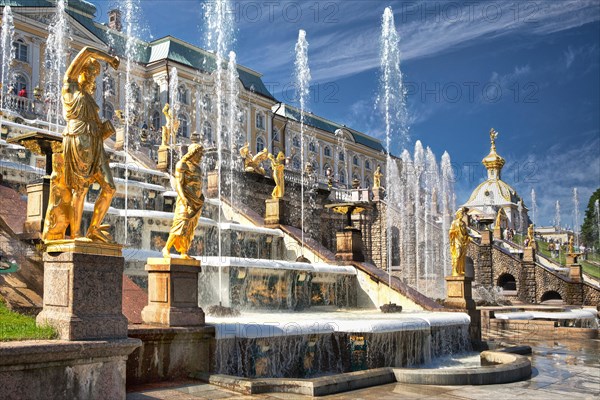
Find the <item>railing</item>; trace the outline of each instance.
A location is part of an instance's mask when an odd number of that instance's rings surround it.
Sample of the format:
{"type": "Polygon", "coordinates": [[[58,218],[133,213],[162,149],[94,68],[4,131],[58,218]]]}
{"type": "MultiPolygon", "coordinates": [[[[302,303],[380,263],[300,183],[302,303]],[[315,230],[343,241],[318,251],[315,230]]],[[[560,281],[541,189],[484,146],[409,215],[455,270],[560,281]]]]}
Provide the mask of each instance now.
{"type": "MultiPolygon", "coordinates": [[[[11,94],[3,94],[3,108],[4,108],[20,113],[36,114],[36,109],[34,100],[26,97],[21,97],[11,94]]],[[[41,114],[40,117],[44,117],[41,114]]]]}

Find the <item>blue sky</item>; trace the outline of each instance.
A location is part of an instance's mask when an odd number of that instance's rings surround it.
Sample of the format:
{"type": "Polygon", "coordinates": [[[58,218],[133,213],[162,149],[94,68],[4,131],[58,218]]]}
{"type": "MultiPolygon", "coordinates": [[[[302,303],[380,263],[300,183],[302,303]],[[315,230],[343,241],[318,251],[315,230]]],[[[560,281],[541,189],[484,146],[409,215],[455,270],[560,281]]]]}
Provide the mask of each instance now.
{"type": "MultiPolygon", "coordinates": [[[[309,109],[315,113],[380,138],[384,131],[382,118],[373,110],[377,93],[379,66],[378,44],[382,12],[387,5],[392,7],[400,36],[401,64],[407,89],[410,120],[410,149],[418,139],[431,148],[438,157],[447,149],[459,173],[456,183],[458,203],[466,201],[469,193],[485,176],[480,162],[489,150],[489,129],[493,127],[500,132],[497,151],[508,160],[503,176],[530,205],[530,190],[535,189],[538,203],[537,224],[546,225],[553,221],[555,200],[561,201],[563,225],[572,225],[572,187],[579,188],[582,215],[590,195],[600,184],[600,0],[492,1],[473,1],[467,2],[435,1],[270,1],[232,1],[232,12],[236,21],[236,40],[233,46],[239,63],[264,74],[263,79],[279,100],[294,104],[294,92],[289,89],[293,81],[294,45],[300,28],[306,30],[313,87],[309,109]]],[[[202,47],[205,41],[201,1],[141,0],[140,25],[156,39],[169,34],[202,47]]],[[[98,19],[103,22],[114,1],[92,1],[98,6],[98,19]]],[[[392,152],[400,154],[399,140],[395,140],[392,152]]]]}

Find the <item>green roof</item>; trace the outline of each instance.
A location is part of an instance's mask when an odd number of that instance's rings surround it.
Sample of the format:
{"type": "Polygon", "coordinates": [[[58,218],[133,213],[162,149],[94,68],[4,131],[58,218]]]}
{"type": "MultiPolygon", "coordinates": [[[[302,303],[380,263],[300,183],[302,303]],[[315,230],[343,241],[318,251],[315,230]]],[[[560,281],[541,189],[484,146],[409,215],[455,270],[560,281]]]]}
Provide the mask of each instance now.
{"type": "MultiPolygon", "coordinates": [[[[328,120],[314,116],[312,113],[304,113],[304,123],[308,125],[331,133],[335,135],[335,131],[339,129],[345,129],[352,135],[356,143],[363,145],[377,151],[386,152],[380,141],[355,130],[328,120]]],[[[296,121],[300,122],[300,112],[299,110],[288,105],[285,105],[285,116],[296,121]]]]}

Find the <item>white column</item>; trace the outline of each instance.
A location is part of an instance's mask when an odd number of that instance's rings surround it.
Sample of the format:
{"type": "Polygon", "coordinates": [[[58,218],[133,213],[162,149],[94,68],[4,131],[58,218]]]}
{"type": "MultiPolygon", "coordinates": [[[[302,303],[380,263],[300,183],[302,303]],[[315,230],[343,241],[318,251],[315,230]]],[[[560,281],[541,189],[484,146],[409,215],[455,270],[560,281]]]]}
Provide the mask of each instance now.
{"type": "Polygon", "coordinates": [[[40,60],[41,62],[40,53],[40,38],[33,38],[32,55],[32,75],[31,88],[29,88],[33,94],[33,89],[40,84],[40,60]]]}

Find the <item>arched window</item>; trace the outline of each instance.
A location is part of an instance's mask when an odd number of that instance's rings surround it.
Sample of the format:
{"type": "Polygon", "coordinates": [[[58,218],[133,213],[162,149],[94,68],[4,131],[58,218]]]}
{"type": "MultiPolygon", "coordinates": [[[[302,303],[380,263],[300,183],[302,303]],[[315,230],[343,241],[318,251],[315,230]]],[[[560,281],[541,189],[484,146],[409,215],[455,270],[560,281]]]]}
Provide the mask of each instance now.
{"type": "Polygon", "coordinates": [[[365,163],[365,167],[368,171],[369,170],[371,169],[371,165],[369,160],[366,160],[365,163]]]}
{"type": "Polygon", "coordinates": [[[151,128],[156,131],[157,130],[159,130],[161,126],[161,117],[160,112],[155,110],[152,114],[151,124],[152,124],[151,128]]]}
{"type": "Polygon", "coordinates": [[[263,138],[262,137],[258,137],[256,141],[256,151],[257,153],[261,151],[265,148],[265,142],[263,138]]]}
{"type": "Polygon", "coordinates": [[[17,95],[24,87],[26,90],[29,98],[29,91],[31,91],[27,89],[28,83],[28,79],[23,75],[22,74],[18,74],[15,78],[15,87],[14,89],[17,95]]]}
{"type": "Polygon", "coordinates": [[[141,93],[140,88],[136,83],[132,83],[131,86],[130,93],[136,104],[137,103],[141,103],[141,93]]]}
{"type": "Polygon", "coordinates": [[[273,125],[272,134],[272,140],[275,141],[280,141],[280,132],[278,128],[274,126],[273,125]]]}
{"type": "Polygon", "coordinates": [[[19,39],[12,43],[14,48],[15,54],[15,59],[24,62],[28,63],[28,47],[22,39],[19,39]]]}
{"type": "Polygon", "coordinates": [[[212,127],[209,121],[205,121],[203,125],[203,133],[204,141],[208,143],[212,143],[212,127]]]}
{"type": "Polygon", "coordinates": [[[265,130],[265,118],[263,113],[261,112],[257,112],[256,115],[256,128],[265,130]]]}
{"type": "Polygon", "coordinates": [[[345,156],[343,151],[340,151],[339,154],[339,161],[343,161],[345,160],[345,156]]]}
{"type": "Polygon", "coordinates": [[[341,184],[345,185],[346,183],[346,174],[344,170],[341,170],[339,173],[339,180],[341,184]]]}
{"type": "Polygon", "coordinates": [[[114,96],[116,92],[115,91],[115,82],[113,78],[109,75],[106,75],[103,80],[103,90],[104,96],[114,96]]]}
{"type": "Polygon", "coordinates": [[[178,87],[177,95],[178,97],[178,101],[183,104],[189,104],[188,101],[188,92],[184,85],[182,85],[178,87]]]}
{"type": "Polygon", "coordinates": [[[299,157],[295,156],[292,159],[292,166],[294,170],[300,170],[301,166],[301,162],[299,157]]]}
{"type": "Polygon", "coordinates": [[[299,136],[294,136],[292,140],[292,145],[295,147],[300,147],[300,140],[299,136]]]}
{"type": "Polygon", "coordinates": [[[311,141],[309,144],[309,151],[314,152],[316,152],[316,147],[315,143],[311,141]]]}
{"type": "Polygon", "coordinates": [[[210,96],[207,94],[205,94],[203,98],[203,103],[202,101],[203,109],[206,112],[212,112],[212,102],[210,96]]]}
{"type": "Polygon", "coordinates": [[[562,297],[559,292],[552,290],[544,293],[541,298],[541,302],[543,302],[551,300],[557,301],[558,300],[562,300],[562,297]]]}
{"type": "Polygon", "coordinates": [[[109,102],[104,102],[103,109],[103,115],[105,119],[109,120],[113,120],[114,114],[114,109],[113,105],[109,102]]]}
{"type": "Polygon", "coordinates": [[[354,155],[356,156],[353,156],[353,164],[356,166],[360,166],[360,161],[358,157],[359,156],[354,155]]]}
{"type": "Polygon", "coordinates": [[[184,137],[189,137],[189,122],[187,116],[182,113],[178,115],[178,117],[180,124],[178,132],[178,134],[184,137]]]}
{"type": "Polygon", "coordinates": [[[328,157],[331,157],[331,148],[328,146],[327,145],[324,149],[324,155],[328,157]]]}

